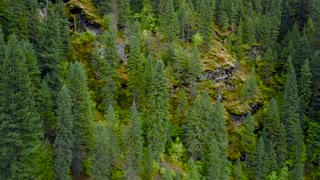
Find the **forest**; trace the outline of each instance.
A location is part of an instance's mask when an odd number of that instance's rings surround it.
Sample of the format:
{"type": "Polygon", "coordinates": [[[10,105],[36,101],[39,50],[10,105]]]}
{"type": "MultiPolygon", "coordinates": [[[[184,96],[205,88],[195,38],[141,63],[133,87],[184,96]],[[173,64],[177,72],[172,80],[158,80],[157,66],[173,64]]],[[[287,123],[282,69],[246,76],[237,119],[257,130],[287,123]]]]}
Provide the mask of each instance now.
{"type": "Polygon", "coordinates": [[[320,0],[80,0],[0,0],[0,179],[61,180],[124,180],[252,180],[303,180],[320,179],[320,0]]]}

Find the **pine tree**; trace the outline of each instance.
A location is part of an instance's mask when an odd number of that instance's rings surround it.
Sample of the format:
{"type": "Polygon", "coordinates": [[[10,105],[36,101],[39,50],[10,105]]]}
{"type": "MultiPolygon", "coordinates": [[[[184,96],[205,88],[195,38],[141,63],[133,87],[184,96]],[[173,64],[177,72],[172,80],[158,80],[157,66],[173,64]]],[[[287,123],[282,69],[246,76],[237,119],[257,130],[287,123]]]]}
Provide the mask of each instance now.
{"type": "Polygon", "coordinates": [[[285,140],[286,136],[282,135],[283,127],[281,126],[280,119],[280,115],[278,105],[276,101],[277,100],[271,99],[266,112],[266,117],[264,125],[264,128],[266,132],[268,141],[274,146],[277,156],[277,162],[279,166],[277,167],[280,167],[284,161],[286,156],[286,142],[285,140]]]}
{"type": "Polygon", "coordinates": [[[110,104],[105,115],[105,119],[109,122],[108,135],[109,138],[107,143],[109,147],[108,150],[109,161],[106,167],[110,168],[110,174],[108,175],[109,179],[111,176],[111,172],[117,165],[119,161],[120,153],[119,141],[118,132],[119,131],[118,126],[118,119],[115,111],[111,105],[110,104]]]}
{"type": "Polygon", "coordinates": [[[57,115],[56,119],[57,119],[56,137],[54,145],[55,147],[55,170],[57,179],[71,179],[70,174],[69,176],[72,159],[73,133],[72,135],[73,127],[72,104],[68,88],[64,85],[58,94],[57,101],[59,105],[57,111],[57,115]]]}
{"type": "Polygon", "coordinates": [[[118,23],[120,27],[124,27],[129,25],[131,22],[131,17],[132,17],[131,13],[130,4],[130,0],[118,0],[118,23]]]}
{"type": "Polygon", "coordinates": [[[260,137],[258,143],[255,154],[255,179],[260,180],[262,180],[266,178],[267,176],[268,170],[267,164],[268,166],[267,157],[268,159],[266,152],[265,145],[264,141],[262,137],[260,137]]]}
{"type": "Polygon", "coordinates": [[[308,114],[310,107],[310,101],[312,93],[312,76],[308,58],[306,59],[302,67],[301,68],[301,75],[299,79],[299,99],[301,118],[303,118],[303,116],[308,114]]]}
{"type": "Polygon", "coordinates": [[[192,31],[194,30],[195,22],[194,14],[192,6],[188,1],[184,0],[183,0],[180,5],[178,16],[180,27],[180,32],[181,38],[186,40],[187,42],[190,40],[192,31]]]}
{"type": "Polygon", "coordinates": [[[199,31],[203,38],[205,47],[208,49],[209,49],[212,41],[213,33],[213,28],[214,24],[213,20],[214,10],[214,5],[212,0],[202,0],[200,6],[199,12],[200,22],[199,27],[199,31]]]}
{"type": "Polygon", "coordinates": [[[105,35],[103,35],[104,51],[103,57],[104,58],[99,61],[101,77],[101,83],[99,89],[100,95],[103,101],[102,103],[104,108],[105,107],[109,107],[109,105],[115,106],[116,102],[116,93],[118,89],[120,86],[119,80],[119,76],[117,70],[119,66],[119,61],[117,53],[116,37],[116,33],[110,19],[113,17],[109,17],[109,28],[105,35]]]}
{"type": "Polygon", "coordinates": [[[291,173],[291,179],[294,180],[303,180],[304,178],[304,172],[303,165],[300,163],[296,163],[293,168],[292,172],[291,173]]]}
{"type": "Polygon", "coordinates": [[[182,89],[180,89],[177,93],[177,105],[175,117],[177,123],[180,124],[184,124],[186,120],[187,108],[188,104],[188,100],[186,92],[182,89]]]}
{"type": "Polygon", "coordinates": [[[213,110],[209,95],[205,92],[202,96],[198,95],[194,103],[190,108],[187,115],[186,128],[186,135],[185,139],[187,146],[189,152],[191,157],[192,158],[196,160],[204,160],[205,158],[205,150],[206,152],[208,146],[208,142],[207,139],[209,139],[213,137],[212,127],[211,125],[209,130],[208,128],[208,124],[210,124],[212,119],[213,114],[212,112],[213,110]],[[210,135],[209,136],[208,131],[210,131],[210,135]]]}
{"type": "Polygon", "coordinates": [[[90,97],[89,91],[87,85],[87,79],[84,67],[80,62],[71,62],[68,68],[67,81],[67,86],[71,93],[71,98],[73,106],[72,107],[72,113],[74,117],[73,126],[73,149],[72,170],[75,177],[79,177],[80,173],[84,171],[84,163],[88,156],[87,152],[88,152],[89,145],[91,141],[91,126],[93,114],[92,109],[92,103],[90,97]]]}
{"type": "Polygon", "coordinates": [[[173,1],[171,0],[167,0],[163,3],[165,3],[165,6],[162,13],[161,14],[160,18],[161,26],[161,30],[164,34],[165,38],[166,38],[167,42],[172,42],[176,40],[179,34],[179,23],[178,18],[173,6],[173,1]]]}
{"type": "Polygon", "coordinates": [[[254,152],[256,145],[254,130],[254,120],[250,113],[249,113],[244,122],[244,127],[241,132],[241,144],[245,152],[245,161],[249,170],[252,171],[253,169],[254,152]]]}
{"type": "Polygon", "coordinates": [[[165,149],[165,145],[167,140],[169,113],[168,97],[169,99],[167,79],[164,74],[164,64],[160,61],[158,61],[154,70],[153,76],[151,82],[150,92],[150,96],[149,100],[147,104],[146,121],[147,133],[146,131],[147,138],[147,142],[151,147],[152,151],[156,157],[163,153],[165,149]]]}
{"type": "Polygon", "coordinates": [[[19,38],[27,40],[28,36],[28,28],[29,14],[27,10],[27,6],[28,2],[21,0],[12,0],[8,2],[8,7],[7,5],[8,11],[8,20],[7,24],[8,26],[8,30],[9,34],[16,34],[19,38]]]}
{"type": "Polygon", "coordinates": [[[13,35],[9,40],[5,48],[4,55],[1,60],[1,65],[2,67],[0,71],[1,76],[0,81],[0,118],[1,116],[0,133],[2,138],[0,144],[0,160],[1,164],[0,173],[3,179],[18,179],[31,178],[36,179],[37,163],[35,160],[40,149],[40,141],[43,136],[42,122],[36,108],[36,104],[34,99],[35,95],[33,91],[32,91],[35,86],[31,77],[36,78],[28,70],[29,64],[27,64],[29,60],[35,60],[35,58],[26,57],[25,53],[23,50],[23,44],[28,42],[18,40],[17,36],[13,35]]]}
{"type": "Polygon", "coordinates": [[[245,21],[246,26],[244,27],[246,27],[245,32],[245,42],[249,44],[254,44],[256,42],[255,35],[255,27],[254,20],[252,18],[248,18],[246,22],[245,21]]]}
{"type": "Polygon", "coordinates": [[[291,60],[289,56],[288,64],[287,81],[285,87],[283,99],[284,104],[283,107],[284,110],[282,114],[282,121],[287,127],[287,133],[288,153],[288,157],[293,160],[296,160],[297,162],[301,162],[303,158],[305,151],[304,153],[303,142],[303,137],[301,127],[298,116],[298,92],[295,73],[291,60]]]}
{"type": "MultiPolygon", "coordinates": [[[[214,111],[213,115],[213,119],[208,123],[207,127],[211,127],[210,131],[214,132],[214,136],[206,138],[208,139],[215,138],[216,140],[217,145],[219,149],[217,152],[220,159],[220,163],[221,163],[219,172],[223,172],[218,177],[218,179],[228,179],[230,174],[230,170],[229,166],[230,166],[228,159],[228,149],[227,151],[228,143],[227,130],[224,112],[223,106],[219,100],[217,100],[213,109],[214,111]]],[[[210,149],[210,144],[209,147],[210,149]]]]}
{"type": "Polygon", "coordinates": [[[127,149],[126,164],[126,175],[128,179],[137,179],[142,171],[142,162],[143,142],[141,125],[141,121],[140,116],[137,110],[135,103],[134,102],[131,108],[131,112],[130,116],[131,124],[127,133],[127,135],[126,139],[127,143],[126,147],[128,147],[127,149]]]}
{"type": "Polygon", "coordinates": [[[101,121],[99,121],[95,126],[94,131],[94,135],[95,143],[92,149],[91,153],[90,162],[91,166],[90,167],[90,175],[95,179],[105,179],[110,178],[111,169],[110,164],[110,157],[109,150],[110,146],[109,142],[111,137],[109,136],[109,132],[105,123],[101,121]]]}
{"type": "Polygon", "coordinates": [[[223,162],[222,157],[220,156],[222,149],[219,148],[219,145],[217,141],[213,138],[214,139],[210,141],[212,141],[209,148],[208,163],[208,179],[213,180],[219,180],[228,179],[228,177],[225,177],[224,174],[226,172],[222,171],[224,165],[223,162]]]}
{"type": "Polygon", "coordinates": [[[136,102],[138,107],[139,107],[141,99],[142,99],[144,85],[143,76],[144,68],[145,64],[145,60],[141,51],[140,46],[140,40],[136,36],[132,36],[130,40],[130,50],[128,62],[128,86],[130,89],[132,93],[133,97],[132,99],[136,102]]]}

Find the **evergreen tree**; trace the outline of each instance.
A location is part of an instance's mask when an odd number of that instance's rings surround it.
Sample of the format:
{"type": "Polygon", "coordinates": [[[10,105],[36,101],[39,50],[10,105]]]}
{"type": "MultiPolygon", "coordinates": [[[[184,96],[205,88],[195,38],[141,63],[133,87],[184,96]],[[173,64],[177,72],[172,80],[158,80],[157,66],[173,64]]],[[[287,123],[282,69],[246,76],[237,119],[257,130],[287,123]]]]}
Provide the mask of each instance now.
{"type": "Polygon", "coordinates": [[[124,27],[129,25],[130,22],[131,24],[131,17],[132,17],[131,13],[130,4],[130,0],[118,0],[118,25],[119,23],[120,27],[124,27]]]}
{"type": "Polygon", "coordinates": [[[178,18],[173,6],[173,1],[171,0],[167,0],[163,3],[165,3],[165,6],[162,13],[161,14],[160,20],[161,24],[161,30],[164,34],[165,38],[166,38],[167,42],[172,42],[176,40],[179,34],[179,23],[178,18]]]}
{"type": "Polygon", "coordinates": [[[268,141],[274,146],[277,156],[277,162],[279,166],[277,167],[280,167],[284,161],[286,156],[286,142],[285,140],[286,136],[282,134],[283,128],[281,125],[280,120],[280,115],[277,102],[273,99],[271,99],[266,112],[266,117],[264,125],[264,128],[266,132],[268,141]]]}
{"type": "Polygon", "coordinates": [[[256,145],[254,130],[254,120],[250,113],[249,113],[244,122],[244,127],[241,132],[241,144],[245,152],[245,161],[249,170],[252,171],[253,169],[254,152],[256,145]]]}
{"type": "Polygon", "coordinates": [[[27,40],[28,36],[28,28],[29,14],[27,10],[27,6],[28,2],[27,1],[19,0],[12,0],[8,2],[8,7],[7,5],[8,11],[7,9],[8,15],[8,20],[7,24],[8,26],[8,30],[9,34],[16,34],[19,38],[27,40]]]}
{"type": "Polygon", "coordinates": [[[264,179],[267,177],[268,169],[267,155],[265,147],[265,143],[264,142],[263,137],[260,137],[258,143],[255,154],[255,179],[260,180],[264,179]]]}
{"type": "Polygon", "coordinates": [[[108,153],[109,159],[108,164],[105,166],[109,168],[111,168],[110,169],[108,177],[111,177],[111,172],[117,165],[119,161],[120,151],[119,147],[118,126],[118,119],[116,113],[111,105],[110,105],[105,115],[105,119],[109,122],[108,136],[109,138],[107,143],[109,147],[108,149],[108,153]]]}
{"type": "Polygon", "coordinates": [[[164,65],[160,60],[156,65],[151,82],[150,93],[150,97],[148,103],[147,102],[146,123],[147,130],[146,132],[147,138],[147,142],[151,147],[153,153],[157,156],[164,152],[167,139],[168,128],[169,112],[168,99],[169,101],[168,87],[167,80],[164,74],[164,65]]]}
{"type": "Polygon", "coordinates": [[[178,16],[179,20],[180,27],[180,31],[181,39],[185,39],[188,42],[190,40],[192,32],[194,31],[195,21],[194,14],[192,6],[189,1],[183,0],[180,5],[178,16]]]}
{"type": "Polygon", "coordinates": [[[214,10],[214,5],[212,0],[202,0],[200,6],[199,12],[200,22],[199,27],[199,31],[202,36],[204,41],[204,45],[205,45],[207,49],[209,49],[212,41],[213,33],[213,28],[214,24],[213,20],[214,10]]]}
{"type": "Polygon", "coordinates": [[[308,59],[306,59],[301,69],[301,75],[299,79],[299,96],[300,112],[302,117],[300,118],[303,118],[303,116],[308,114],[310,107],[310,102],[312,91],[312,76],[308,59]]]}
{"type": "Polygon", "coordinates": [[[211,143],[209,148],[208,163],[208,179],[213,180],[217,180],[228,179],[228,177],[225,177],[224,174],[226,172],[222,171],[224,165],[222,159],[224,157],[219,156],[221,153],[222,149],[219,148],[219,144],[218,143],[214,138],[211,143]]]}
{"type": "Polygon", "coordinates": [[[29,60],[35,60],[35,58],[29,59],[23,50],[23,44],[28,42],[23,41],[19,41],[17,37],[14,35],[10,37],[4,52],[4,58],[1,59],[1,65],[2,67],[0,71],[1,76],[0,81],[0,115],[1,119],[0,128],[0,133],[2,138],[0,144],[0,160],[1,164],[0,173],[3,179],[18,179],[31,178],[36,179],[36,173],[38,164],[35,160],[40,149],[41,138],[43,137],[43,132],[42,125],[39,114],[36,109],[35,96],[33,89],[35,86],[31,77],[36,78],[28,70],[29,64],[27,64],[29,60]]]}
{"type": "Polygon", "coordinates": [[[245,23],[246,24],[245,29],[246,27],[245,32],[245,42],[249,44],[254,44],[256,40],[255,37],[255,26],[254,21],[253,19],[249,17],[245,23]]]}
{"type": "MultiPolygon", "coordinates": [[[[119,61],[117,53],[116,37],[116,33],[114,27],[113,27],[111,22],[109,22],[109,29],[103,37],[104,49],[103,60],[102,58],[99,62],[99,66],[101,74],[102,74],[101,79],[101,83],[99,89],[99,90],[102,100],[103,107],[109,107],[109,104],[110,105],[114,106],[116,103],[115,98],[116,100],[116,93],[118,89],[120,86],[119,80],[119,76],[117,70],[119,66],[119,61]]],[[[111,17],[110,17],[109,21],[110,21],[111,17]]]]}
{"type": "Polygon", "coordinates": [[[190,108],[188,112],[186,124],[186,135],[185,139],[191,158],[197,160],[204,160],[205,158],[205,152],[207,149],[208,142],[207,139],[209,139],[213,137],[212,127],[211,125],[209,130],[207,125],[210,124],[212,119],[213,114],[212,112],[213,110],[209,95],[206,92],[203,96],[198,95],[194,103],[190,108]],[[210,136],[208,133],[208,130],[210,132],[210,136]]]}
{"type": "Polygon", "coordinates": [[[138,36],[132,36],[130,40],[130,50],[128,62],[128,86],[132,92],[133,96],[133,101],[137,102],[138,107],[139,107],[141,99],[142,99],[144,85],[143,76],[144,68],[145,64],[145,60],[142,53],[141,54],[140,44],[140,40],[136,37],[138,36]]]}
{"type": "Polygon", "coordinates": [[[303,141],[303,137],[300,123],[298,117],[298,92],[295,73],[291,60],[289,56],[288,64],[287,81],[285,87],[283,99],[284,104],[283,105],[282,121],[287,127],[287,135],[288,151],[288,155],[290,159],[295,160],[300,163],[303,159],[304,154],[303,141]]]}
{"type": "Polygon", "coordinates": [[[59,105],[57,111],[57,120],[56,137],[54,145],[55,145],[55,165],[56,179],[71,179],[69,173],[70,173],[70,169],[72,158],[73,134],[72,136],[73,125],[72,106],[71,97],[68,88],[64,85],[58,94],[57,101],[59,105]]]}
{"type": "Polygon", "coordinates": [[[79,177],[80,173],[84,171],[84,161],[88,158],[88,154],[87,154],[91,140],[91,126],[93,114],[92,109],[92,103],[90,97],[89,91],[87,85],[87,79],[86,75],[85,70],[82,64],[78,62],[71,62],[68,68],[67,81],[68,88],[71,92],[71,98],[73,106],[72,107],[72,113],[74,118],[73,125],[73,149],[72,170],[75,177],[79,177]]]}
{"type": "Polygon", "coordinates": [[[142,171],[142,162],[143,142],[140,116],[137,110],[135,103],[134,102],[131,108],[131,112],[130,116],[131,124],[127,133],[127,138],[126,136],[127,143],[126,147],[128,147],[127,151],[126,162],[126,175],[128,179],[137,179],[142,171]]]}
{"type": "Polygon", "coordinates": [[[111,137],[109,136],[109,132],[104,122],[99,121],[95,126],[94,131],[94,137],[95,143],[93,147],[91,152],[90,163],[91,163],[90,170],[90,175],[95,179],[105,179],[110,178],[111,169],[110,164],[110,157],[109,150],[110,146],[109,142],[111,137]]]}
{"type": "Polygon", "coordinates": [[[184,124],[186,120],[186,116],[188,103],[188,100],[186,92],[182,89],[180,89],[177,93],[177,105],[175,118],[177,123],[180,124],[184,124]]]}
{"type": "Polygon", "coordinates": [[[291,179],[294,180],[303,180],[304,178],[304,172],[303,165],[300,163],[296,163],[293,168],[292,172],[291,173],[291,179]]]}

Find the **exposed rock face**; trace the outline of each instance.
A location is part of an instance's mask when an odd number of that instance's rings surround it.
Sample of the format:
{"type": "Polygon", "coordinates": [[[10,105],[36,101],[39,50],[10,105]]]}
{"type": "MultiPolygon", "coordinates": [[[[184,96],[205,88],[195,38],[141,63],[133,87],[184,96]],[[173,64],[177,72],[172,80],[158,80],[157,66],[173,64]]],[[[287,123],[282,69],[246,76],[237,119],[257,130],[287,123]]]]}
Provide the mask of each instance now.
{"type": "Polygon", "coordinates": [[[233,65],[229,65],[226,67],[219,67],[212,72],[211,70],[205,70],[205,72],[203,76],[202,75],[201,80],[207,80],[209,79],[213,81],[214,82],[219,82],[224,81],[231,77],[236,73],[239,68],[239,63],[237,62],[233,65]]]}
{"type": "Polygon", "coordinates": [[[89,3],[84,3],[78,0],[69,0],[71,1],[67,1],[66,6],[68,13],[69,25],[71,30],[76,30],[80,32],[88,31],[95,35],[100,35],[104,32],[103,31],[101,27],[100,17],[96,15],[98,14],[95,9],[93,5],[89,3]]]}

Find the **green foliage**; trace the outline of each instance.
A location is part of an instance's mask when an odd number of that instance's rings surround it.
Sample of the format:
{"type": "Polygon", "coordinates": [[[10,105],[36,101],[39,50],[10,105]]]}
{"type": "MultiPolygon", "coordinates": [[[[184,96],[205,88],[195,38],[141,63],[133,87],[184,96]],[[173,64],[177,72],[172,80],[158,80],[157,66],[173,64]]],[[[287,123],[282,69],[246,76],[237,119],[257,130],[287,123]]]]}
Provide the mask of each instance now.
{"type": "Polygon", "coordinates": [[[165,6],[162,13],[161,14],[160,19],[161,27],[161,31],[162,31],[167,42],[172,42],[176,40],[179,34],[179,23],[178,18],[173,6],[173,1],[171,0],[167,0],[163,3],[165,3],[165,6]]]}
{"type": "Polygon", "coordinates": [[[245,161],[249,170],[252,171],[253,169],[254,152],[256,147],[256,143],[254,131],[254,120],[250,113],[249,113],[244,122],[244,126],[241,132],[241,144],[245,153],[245,161]]]}
{"type": "Polygon", "coordinates": [[[138,112],[135,104],[134,102],[131,108],[130,117],[131,123],[126,133],[126,140],[127,154],[125,160],[126,158],[126,177],[129,179],[138,179],[139,176],[142,171],[143,143],[143,139],[142,134],[140,114],[138,112]]]}
{"type": "Polygon", "coordinates": [[[90,175],[95,179],[103,179],[110,178],[111,171],[110,160],[110,155],[109,151],[110,147],[111,144],[109,144],[110,140],[109,132],[107,127],[105,123],[100,121],[95,126],[94,131],[94,135],[95,143],[91,151],[90,160],[90,175]]]}
{"type": "MultiPolygon", "coordinates": [[[[36,103],[34,98],[37,94],[33,91],[35,86],[33,78],[39,78],[29,71],[29,61],[33,61],[36,59],[34,58],[26,56],[24,50],[23,45],[28,42],[18,40],[17,36],[13,35],[10,38],[5,48],[4,55],[1,60],[1,68],[0,72],[1,76],[0,83],[0,113],[1,119],[0,132],[2,139],[0,143],[0,160],[1,164],[0,168],[1,176],[6,179],[36,178],[37,165],[35,160],[37,157],[37,152],[41,150],[39,149],[43,134],[42,123],[40,120],[40,116],[36,108],[36,103]]],[[[32,62],[33,64],[37,62],[32,62]]]]}
{"type": "Polygon", "coordinates": [[[58,94],[57,101],[59,105],[57,111],[57,123],[55,145],[55,170],[57,179],[70,179],[70,167],[72,159],[73,137],[73,121],[74,121],[72,113],[72,106],[71,97],[68,88],[64,85],[58,94]]]}
{"type": "Polygon", "coordinates": [[[253,68],[252,67],[250,75],[245,82],[242,88],[241,87],[240,97],[242,101],[246,101],[252,98],[257,95],[259,90],[258,87],[256,76],[255,69],[253,68]]]}
{"type": "Polygon", "coordinates": [[[302,116],[308,114],[308,113],[310,109],[310,102],[312,90],[311,91],[312,85],[312,79],[311,81],[312,76],[308,59],[306,59],[302,67],[301,68],[301,75],[299,79],[299,86],[298,88],[299,92],[299,96],[300,112],[302,116]]]}
{"type": "Polygon", "coordinates": [[[169,98],[168,91],[168,85],[167,80],[164,74],[164,64],[160,61],[158,61],[153,72],[152,78],[150,84],[150,93],[149,100],[147,103],[147,111],[145,115],[146,125],[147,130],[146,132],[147,142],[151,147],[151,149],[155,156],[156,157],[163,153],[165,149],[165,145],[167,141],[168,126],[169,114],[169,106],[168,102],[169,98]]]}
{"type": "Polygon", "coordinates": [[[265,147],[264,141],[262,137],[260,137],[258,143],[255,154],[255,178],[259,180],[261,179],[261,180],[266,178],[268,171],[268,159],[265,147]]]}
{"type": "Polygon", "coordinates": [[[300,162],[304,161],[305,151],[301,126],[298,115],[298,92],[295,72],[293,66],[291,62],[291,58],[289,58],[288,63],[287,81],[285,87],[283,99],[284,104],[283,107],[284,110],[282,114],[282,122],[286,125],[287,129],[288,156],[292,160],[297,160],[295,161],[300,162]]]}
{"type": "Polygon", "coordinates": [[[84,161],[88,158],[88,154],[87,154],[91,140],[92,119],[93,119],[92,103],[90,97],[89,91],[87,85],[87,78],[84,67],[81,63],[77,62],[71,62],[68,68],[67,81],[67,86],[71,93],[71,100],[73,105],[72,108],[72,112],[74,120],[73,123],[73,149],[72,170],[75,177],[79,177],[80,173],[84,171],[84,161]]]}
{"type": "Polygon", "coordinates": [[[140,43],[140,39],[136,36],[132,36],[130,40],[130,51],[128,61],[128,87],[131,91],[132,95],[132,100],[137,103],[137,104],[139,108],[140,102],[141,102],[144,89],[145,83],[143,80],[144,70],[145,64],[145,60],[142,53],[141,54],[140,43]]]}
{"type": "Polygon", "coordinates": [[[205,47],[208,49],[209,49],[212,41],[213,33],[213,29],[214,21],[213,23],[214,7],[214,1],[210,0],[202,0],[200,3],[199,16],[200,18],[199,31],[203,38],[205,47]]]}

